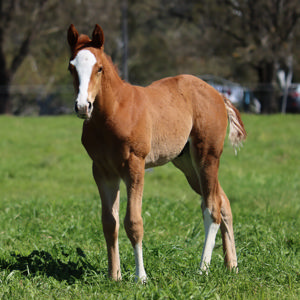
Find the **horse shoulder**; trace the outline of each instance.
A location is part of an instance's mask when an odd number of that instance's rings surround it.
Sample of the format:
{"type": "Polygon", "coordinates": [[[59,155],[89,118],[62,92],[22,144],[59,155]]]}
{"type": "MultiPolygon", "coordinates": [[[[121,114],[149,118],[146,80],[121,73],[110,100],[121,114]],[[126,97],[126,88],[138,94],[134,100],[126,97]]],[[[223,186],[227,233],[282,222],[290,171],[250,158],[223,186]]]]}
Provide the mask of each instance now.
{"type": "Polygon", "coordinates": [[[106,142],[105,145],[112,143],[122,154],[125,159],[130,151],[140,157],[146,157],[146,156],[150,150],[151,124],[151,119],[149,116],[149,112],[147,109],[147,102],[145,99],[144,89],[140,87],[130,85],[125,83],[114,100],[117,104],[115,107],[113,112],[109,115],[102,129],[102,134],[105,138],[106,142]]]}

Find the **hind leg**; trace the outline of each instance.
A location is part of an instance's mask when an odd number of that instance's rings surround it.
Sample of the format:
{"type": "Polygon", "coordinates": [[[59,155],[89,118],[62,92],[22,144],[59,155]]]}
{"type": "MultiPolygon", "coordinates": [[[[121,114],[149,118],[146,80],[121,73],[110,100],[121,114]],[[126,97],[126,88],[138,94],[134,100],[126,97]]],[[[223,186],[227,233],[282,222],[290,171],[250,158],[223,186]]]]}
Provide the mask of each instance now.
{"type": "Polygon", "coordinates": [[[204,160],[202,158],[202,152],[194,146],[192,142],[188,142],[179,156],[171,162],[184,173],[190,185],[194,191],[203,196],[202,208],[205,231],[205,239],[200,268],[203,271],[207,270],[211,260],[212,252],[214,247],[216,235],[220,226],[220,222],[221,218],[220,213],[219,201],[217,201],[215,184],[219,182],[215,182],[214,169],[218,168],[218,161],[214,161],[217,163],[216,167],[210,159],[204,160]],[[212,212],[218,217],[212,218],[212,212]],[[211,161],[210,165],[207,164],[211,161]],[[202,165],[202,159],[204,163],[202,165]]]}
{"type": "Polygon", "coordinates": [[[205,240],[201,260],[200,267],[201,271],[206,271],[210,264],[211,259],[217,233],[220,227],[221,219],[220,206],[221,208],[221,199],[219,195],[219,183],[217,177],[218,164],[219,164],[218,160],[213,157],[207,156],[205,163],[201,167],[199,171],[200,177],[201,187],[203,198],[202,205],[201,205],[203,216],[205,231],[205,240]]]}
{"type": "Polygon", "coordinates": [[[193,164],[190,153],[190,144],[188,141],[187,143],[179,156],[175,158],[172,162],[174,165],[176,167],[183,172],[189,184],[194,191],[200,195],[201,195],[201,191],[199,179],[198,175],[193,165],[193,164]]]}
{"type": "Polygon", "coordinates": [[[230,269],[237,268],[237,262],[234,238],[232,222],[232,215],[229,201],[219,183],[218,178],[219,158],[222,151],[216,152],[217,147],[213,147],[214,150],[206,151],[202,144],[197,145],[196,143],[188,142],[180,155],[171,162],[184,173],[192,189],[200,195],[204,195],[201,207],[203,215],[205,231],[205,240],[200,267],[202,271],[206,271],[210,263],[217,233],[219,228],[221,229],[225,264],[230,269]]]}
{"type": "Polygon", "coordinates": [[[225,194],[218,181],[218,173],[220,157],[222,152],[222,145],[207,146],[208,143],[198,142],[194,140],[191,149],[191,154],[195,169],[196,170],[200,180],[201,190],[202,198],[203,196],[202,208],[205,230],[205,241],[201,261],[200,267],[202,271],[207,270],[211,260],[212,253],[215,243],[215,239],[219,228],[221,227],[222,238],[223,242],[223,248],[225,256],[225,262],[229,268],[237,267],[237,263],[234,240],[230,204],[225,194]]]}
{"type": "Polygon", "coordinates": [[[214,197],[217,199],[217,202],[213,204],[209,204],[205,199],[202,203],[202,208],[204,221],[205,231],[205,241],[201,260],[200,269],[203,271],[207,270],[208,265],[209,266],[217,232],[220,226],[222,237],[223,248],[224,258],[224,262],[228,269],[236,269],[238,272],[237,265],[237,261],[233,229],[231,208],[229,201],[220,184],[218,184],[217,193],[214,197]],[[221,205],[218,203],[221,197],[221,205]],[[221,221],[218,219],[221,215],[221,221]],[[220,208],[220,215],[219,212],[219,206],[220,208]]]}
{"type": "Polygon", "coordinates": [[[223,245],[224,258],[226,266],[230,269],[236,268],[236,272],[237,270],[237,259],[235,245],[233,228],[232,217],[231,209],[229,201],[225,193],[224,192],[220,186],[221,198],[222,198],[221,215],[221,229],[223,245]]]}

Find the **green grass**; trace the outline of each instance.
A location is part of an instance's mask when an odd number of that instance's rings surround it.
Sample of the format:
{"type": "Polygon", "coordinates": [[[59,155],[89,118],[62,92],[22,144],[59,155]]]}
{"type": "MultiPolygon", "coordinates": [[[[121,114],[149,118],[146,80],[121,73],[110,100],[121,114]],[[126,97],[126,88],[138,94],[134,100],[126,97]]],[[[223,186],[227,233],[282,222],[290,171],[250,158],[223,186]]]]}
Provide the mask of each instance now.
{"type": "MultiPolygon", "coordinates": [[[[188,186],[183,175],[170,164],[146,173],[146,179],[143,206],[143,214],[145,230],[144,243],[144,253],[145,267],[150,279],[145,286],[134,283],[135,270],[133,252],[122,225],[120,229],[120,251],[123,281],[115,283],[109,280],[106,273],[107,267],[106,251],[100,217],[101,205],[91,172],[91,163],[80,142],[82,121],[74,117],[24,118],[0,117],[0,299],[300,299],[300,293],[300,155],[300,116],[262,116],[242,115],[248,132],[247,141],[237,157],[226,139],[220,170],[220,181],[232,204],[239,269],[239,274],[230,273],[223,266],[221,239],[218,234],[209,275],[200,275],[199,266],[204,237],[204,232],[199,198],[188,186]]],[[[126,204],[125,191],[122,185],[121,209],[120,216],[124,219],[126,204]]]]}

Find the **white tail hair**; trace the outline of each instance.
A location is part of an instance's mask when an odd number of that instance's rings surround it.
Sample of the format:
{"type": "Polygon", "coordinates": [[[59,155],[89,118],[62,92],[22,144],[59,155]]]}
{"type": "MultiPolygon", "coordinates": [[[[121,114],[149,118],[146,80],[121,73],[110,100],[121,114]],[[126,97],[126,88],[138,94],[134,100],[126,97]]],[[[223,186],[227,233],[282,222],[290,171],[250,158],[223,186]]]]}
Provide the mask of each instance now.
{"type": "Polygon", "coordinates": [[[237,150],[242,146],[242,142],[246,139],[247,135],[246,131],[239,112],[234,106],[229,99],[223,96],[227,112],[229,123],[229,139],[231,143],[235,150],[235,154],[237,154],[237,150]]]}

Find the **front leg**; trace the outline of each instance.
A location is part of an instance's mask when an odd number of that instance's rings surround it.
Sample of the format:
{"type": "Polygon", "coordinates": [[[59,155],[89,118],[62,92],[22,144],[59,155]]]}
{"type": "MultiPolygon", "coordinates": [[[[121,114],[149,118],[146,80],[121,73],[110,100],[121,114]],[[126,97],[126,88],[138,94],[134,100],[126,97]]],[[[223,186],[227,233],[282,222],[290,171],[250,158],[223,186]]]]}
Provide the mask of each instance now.
{"type": "Polygon", "coordinates": [[[136,267],[136,280],[146,281],[147,277],[144,267],[142,247],[143,231],[142,208],[142,200],[144,180],[144,173],[145,163],[144,159],[136,156],[132,153],[128,161],[125,172],[124,176],[124,180],[126,184],[128,200],[126,216],[125,217],[124,223],[127,235],[130,240],[134,250],[135,259],[136,267]]]}
{"type": "Polygon", "coordinates": [[[122,280],[121,273],[118,242],[119,220],[119,192],[120,178],[112,176],[103,176],[102,172],[97,167],[94,162],[93,167],[93,173],[95,181],[98,187],[101,199],[102,205],[102,221],[104,234],[106,241],[108,257],[108,273],[110,277],[114,280],[122,280]]]}

